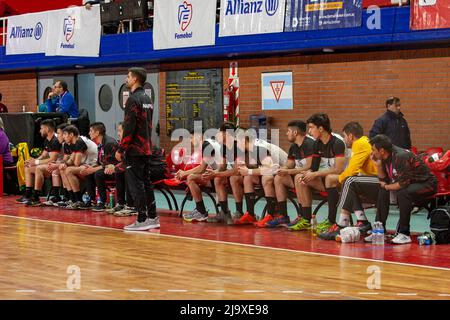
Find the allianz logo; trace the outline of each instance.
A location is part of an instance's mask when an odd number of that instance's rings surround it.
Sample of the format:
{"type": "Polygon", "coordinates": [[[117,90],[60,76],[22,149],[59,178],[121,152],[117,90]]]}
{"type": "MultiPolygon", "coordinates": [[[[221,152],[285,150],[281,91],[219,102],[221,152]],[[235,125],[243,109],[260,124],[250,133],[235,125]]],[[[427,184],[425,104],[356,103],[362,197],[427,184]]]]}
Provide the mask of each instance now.
{"type": "Polygon", "coordinates": [[[226,10],[225,14],[226,16],[231,15],[239,15],[248,14],[263,13],[264,10],[268,16],[273,16],[277,12],[279,5],[279,0],[253,0],[248,1],[242,0],[227,0],[226,10]]]}
{"type": "Polygon", "coordinates": [[[44,30],[43,26],[41,22],[38,22],[34,28],[25,28],[21,26],[13,26],[10,33],[9,38],[9,39],[20,38],[33,38],[33,37],[37,40],[41,40],[43,33],[44,35],[44,30]]]}

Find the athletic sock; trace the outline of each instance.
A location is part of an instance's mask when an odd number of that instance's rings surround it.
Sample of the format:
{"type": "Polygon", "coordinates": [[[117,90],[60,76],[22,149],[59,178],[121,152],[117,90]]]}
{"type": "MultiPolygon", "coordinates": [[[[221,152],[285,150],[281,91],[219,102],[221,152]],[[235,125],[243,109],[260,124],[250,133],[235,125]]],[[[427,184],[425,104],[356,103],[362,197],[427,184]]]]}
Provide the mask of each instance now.
{"type": "Polygon", "coordinates": [[[304,217],[307,221],[308,219],[308,223],[311,220],[312,216],[312,208],[310,207],[302,207],[302,217],[304,217]]]}
{"type": "Polygon", "coordinates": [[[243,212],[243,202],[236,202],[236,211],[242,214],[243,212]]]}
{"type": "Polygon", "coordinates": [[[82,200],[82,195],[80,191],[76,192],[74,192],[75,200],[77,202],[81,202],[82,200]]]}
{"type": "Polygon", "coordinates": [[[365,211],[358,210],[354,212],[356,213],[355,214],[358,221],[366,221],[368,220],[364,212],[365,211]]]}
{"type": "Polygon", "coordinates": [[[274,197],[266,197],[267,205],[267,214],[269,214],[273,216],[275,212],[276,201],[274,197]]]}
{"type": "Polygon", "coordinates": [[[335,188],[326,188],[326,190],[328,194],[328,219],[331,224],[332,224],[336,223],[337,209],[337,207],[339,199],[339,194],[337,188],[333,187],[335,188]]]}
{"type": "Polygon", "coordinates": [[[75,203],[76,201],[75,195],[73,191],[69,190],[71,191],[68,191],[69,195],[69,199],[73,202],[75,203]]]}
{"type": "Polygon", "coordinates": [[[281,215],[286,216],[287,214],[287,201],[281,201],[283,202],[278,202],[277,206],[278,208],[278,213],[281,215]]]}
{"type": "Polygon", "coordinates": [[[205,215],[207,214],[205,206],[203,200],[202,201],[196,202],[196,208],[201,214],[205,215]]]}
{"type": "Polygon", "coordinates": [[[40,200],[41,192],[40,190],[34,190],[33,193],[33,200],[39,201],[40,200]]]}
{"type": "Polygon", "coordinates": [[[33,191],[33,187],[26,187],[26,188],[25,192],[24,197],[29,199],[30,198],[31,198],[33,191]]]}
{"type": "Polygon", "coordinates": [[[223,212],[226,213],[228,212],[228,201],[219,201],[220,206],[223,212]]]}
{"type": "Polygon", "coordinates": [[[251,216],[255,216],[254,210],[256,194],[253,192],[251,193],[245,193],[245,197],[246,201],[247,211],[251,216]]]}
{"type": "Polygon", "coordinates": [[[346,227],[349,226],[350,220],[350,215],[344,214],[341,213],[339,219],[338,225],[342,227],[346,227]]]}

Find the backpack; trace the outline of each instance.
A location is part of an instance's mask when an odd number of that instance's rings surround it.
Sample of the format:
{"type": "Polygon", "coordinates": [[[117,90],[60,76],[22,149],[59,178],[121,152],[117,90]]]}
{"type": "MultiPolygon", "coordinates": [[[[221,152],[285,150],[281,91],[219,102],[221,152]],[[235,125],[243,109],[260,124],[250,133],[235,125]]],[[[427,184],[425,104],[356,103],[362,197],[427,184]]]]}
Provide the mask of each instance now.
{"type": "Polygon", "coordinates": [[[431,232],[435,235],[436,243],[439,244],[446,244],[450,243],[450,206],[440,206],[435,209],[428,214],[428,219],[430,219],[430,228],[431,232]]]}

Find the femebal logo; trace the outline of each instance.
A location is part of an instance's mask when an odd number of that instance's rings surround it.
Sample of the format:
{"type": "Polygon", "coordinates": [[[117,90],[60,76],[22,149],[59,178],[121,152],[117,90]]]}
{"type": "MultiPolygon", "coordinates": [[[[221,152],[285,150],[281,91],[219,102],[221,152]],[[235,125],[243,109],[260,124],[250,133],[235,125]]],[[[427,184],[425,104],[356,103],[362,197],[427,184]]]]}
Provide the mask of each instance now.
{"type": "MultiPolygon", "coordinates": [[[[182,31],[184,32],[188,27],[189,26],[193,16],[193,8],[192,4],[187,1],[184,1],[183,4],[179,5],[178,10],[178,23],[182,31]]],[[[175,38],[178,39],[188,38],[192,38],[193,32],[186,32],[184,33],[178,34],[180,33],[175,33],[175,38]]]]}
{"type": "Polygon", "coordinates": [[[277,12],[279,5],[279,0],[253,0],[248,1],[242,0],[227,0],[227,4],[225,14],[226,16],[231,15],[239,15],[248,14],[263,13],[264,9],[268,16],[273,16],[277,12]]]}
{"type": "Polygon", "coordinates": [[[67,43],[61,43],[61,48],[69,49],[73,49],[75,48],[75,44],[70,44],[69,42],[72,38],[75,32],[75,24],[76,20],[70,16],[69,16],[64,19],[63,28],[63,32],[65,39],[67,43]]]}
{"type": "Polygon", "coordinates": [[[25,28],[21,26],[13,26],[10,33],[9,37],[10,39],[19,38],[33,38],[33,37],[37,40],[41,40],[43,33],[44,35],[44,30],[43,26],[41,22],[38,22],[34,28],[30,27],[31,28],[25,28]]]}

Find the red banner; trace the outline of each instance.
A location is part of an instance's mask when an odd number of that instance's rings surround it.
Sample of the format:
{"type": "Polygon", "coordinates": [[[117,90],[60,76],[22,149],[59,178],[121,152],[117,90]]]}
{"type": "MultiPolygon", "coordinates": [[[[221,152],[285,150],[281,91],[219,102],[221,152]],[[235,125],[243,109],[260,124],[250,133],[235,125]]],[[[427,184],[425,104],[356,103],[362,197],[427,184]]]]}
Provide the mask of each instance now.
{"type": "Polygon", "coordinates": [[[450,28],[450,0],[413,0],[411,7],[411,29],[414,30],[436,29],[441,28],[450,28]]]}

